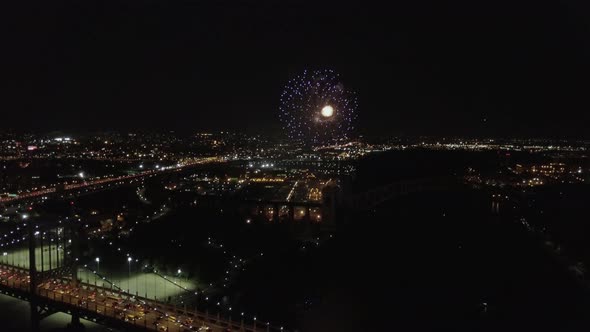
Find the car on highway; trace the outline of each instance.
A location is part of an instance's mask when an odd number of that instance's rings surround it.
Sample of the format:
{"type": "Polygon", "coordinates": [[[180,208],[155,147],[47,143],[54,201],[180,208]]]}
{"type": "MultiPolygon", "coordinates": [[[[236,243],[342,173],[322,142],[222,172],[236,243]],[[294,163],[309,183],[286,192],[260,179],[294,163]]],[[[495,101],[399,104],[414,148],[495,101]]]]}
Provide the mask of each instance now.
{"type": "Polygon", "coordinates": [[[167,332],[168,331],[168,327],[159,323],[153,323],[155,324],[158,331],[163,331],[167,332]]]}

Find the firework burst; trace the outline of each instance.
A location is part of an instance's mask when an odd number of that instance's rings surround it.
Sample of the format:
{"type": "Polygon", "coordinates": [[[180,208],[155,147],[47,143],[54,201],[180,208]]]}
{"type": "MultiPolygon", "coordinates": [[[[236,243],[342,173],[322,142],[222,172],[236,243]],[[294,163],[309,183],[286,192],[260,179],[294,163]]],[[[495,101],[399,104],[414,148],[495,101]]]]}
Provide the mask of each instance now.
{"type": "Polygon", "coordinates": [[[280,119],[285,130],[291,139],[312,144],[329,143],[348,138],[353,129],[353,123],[356,118],[357,100],[355,94],[346,90],[340,80],[339,75],[331,69],[310,71],[306,70],[300,75],[290,80],[286,85],[281,96],[280,105],[280,119]]]}

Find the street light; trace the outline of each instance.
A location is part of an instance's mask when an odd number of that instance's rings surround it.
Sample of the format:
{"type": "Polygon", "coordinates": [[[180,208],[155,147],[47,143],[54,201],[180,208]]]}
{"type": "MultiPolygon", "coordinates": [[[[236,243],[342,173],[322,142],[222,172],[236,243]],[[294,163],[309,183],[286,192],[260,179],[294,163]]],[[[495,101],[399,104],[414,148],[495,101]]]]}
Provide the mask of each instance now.
{"type": "Polygon", "coordinates": [[[128,273],[128,288],[127,292],[130,293],[130,274],[132,258],[131,257],[127,257],[129,258],[127,259],[129,268],[128,273]]]}
{"type": "Polygon", "coordinates": [[[98,257],[96,257],[95,260],[97,264],[97,273],[100,273],[99,269],[100,263],[100,258],[98,257]]]}
{"type": "Polygon", "coordinates": [[[147,275],[146,270],[148,266],[147,263],[142,271],[142,275],[144,278],[144,284],[145,296],[146,300],[148,298],[147,291],[147,275]]]}
{"type": "Polygon", "coordinates": [[[157,300],[157,285],[156,278],[157,274],[156,276],[157,271],[155,270],[153,271],[154,279],[154,300],[157,300]]]}
{"type": "Polygon", "coordinates": [[[163,276],[164,280],[164,298],[166,302],[168,298],[167,295],[167,281],[168,281],[166,276],[165,275],[163,276]]]}

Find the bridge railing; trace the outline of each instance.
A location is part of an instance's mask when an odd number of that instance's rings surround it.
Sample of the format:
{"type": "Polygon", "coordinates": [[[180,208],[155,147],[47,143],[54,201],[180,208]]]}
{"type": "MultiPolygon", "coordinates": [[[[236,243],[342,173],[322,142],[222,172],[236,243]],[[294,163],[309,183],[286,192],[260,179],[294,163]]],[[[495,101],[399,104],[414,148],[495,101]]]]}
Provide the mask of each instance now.
{"type": "MultiPolygon", "coordinates": [[[[220,329],[231,329],[237,331],[247,331],[251,332],[271,330],[271,326],[251,324],[245,324],[244,320],[234,321],[231,317],[227,319],[219,314],[214,315],[196,310],[190,310],[144,298],[121,292],[113,291],[107,288],[80,283],[78,287],[66,289],[62,288],[56,289],[44,287],[43,283],[37,289],[36,294],[48,304],[57,310],[70,312],[77,311],[87,317],[92,317],[100,319],[104,318],[115,320],[119,324],[156,330],[159,328],[154,324],[159,321],[145,314],[130,318],[125,311],[114,306],[105,299],[130,300],[141,304],[142,306],[147,307],[165,317],[159,324],[166,327],[170,332],[177,331],[185,331],[189,327],[177,325],[183,322],[178,319],[172,321],[169,317],[181,317],[185,320],[190,318],[195,329],[203,325],[211,326],[220,329]],[[94,300],[90,299],[91,294],[94,294],[94,300]],[[103,297],[102,304],[98,295],[103,297]]],[[[28,275],[28,270],[15,267],[4,267],[13,272],[8,278],[0,277],[0,287],[17,292],[19,296],[26,297],[30,294],[28,275]]],[[[67,277],[58,280],[64,284],[68,282],[67,277]]],[[[280,329],[273,326],[274,331],[280,329]]]]}

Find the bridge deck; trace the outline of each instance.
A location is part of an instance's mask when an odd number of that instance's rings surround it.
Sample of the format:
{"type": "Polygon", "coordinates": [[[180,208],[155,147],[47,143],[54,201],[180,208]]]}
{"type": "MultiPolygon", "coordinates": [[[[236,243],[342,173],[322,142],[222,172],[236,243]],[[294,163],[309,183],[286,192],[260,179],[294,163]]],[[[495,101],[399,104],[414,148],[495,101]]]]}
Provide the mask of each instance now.
{"type": "MultiPolygon", "coordinates": [[[[205,326],[212,332],[223,331],[270,331],[270,326],[245,325],[243,321],[234,321],[198,311],[187,310],[151,300],[118,292],[114,292],[108,289],[87,284],[80,283],[78,287],[72,287],[70,283],[63,279],[55,279],[40,284],[36,293],[39,304],[51,311],[76,312],[82,317],[95,320],[116,328],[121,328],[126,331],[133,330],[150,330],[175,332],[198,331],[205,326]]],[[[0,269],[0,290],[6,294],[28,300],[31,298],[28,270],[3,266],[0,269]]]]}

